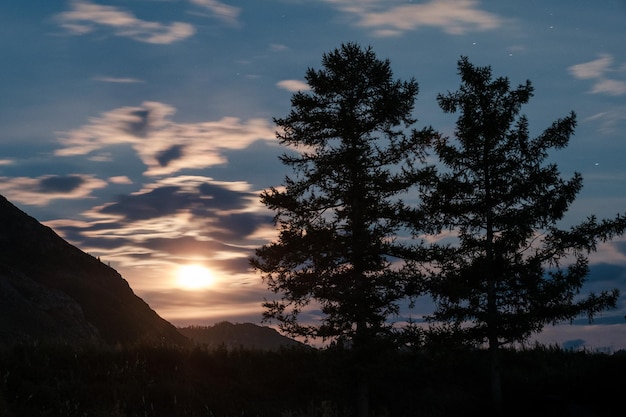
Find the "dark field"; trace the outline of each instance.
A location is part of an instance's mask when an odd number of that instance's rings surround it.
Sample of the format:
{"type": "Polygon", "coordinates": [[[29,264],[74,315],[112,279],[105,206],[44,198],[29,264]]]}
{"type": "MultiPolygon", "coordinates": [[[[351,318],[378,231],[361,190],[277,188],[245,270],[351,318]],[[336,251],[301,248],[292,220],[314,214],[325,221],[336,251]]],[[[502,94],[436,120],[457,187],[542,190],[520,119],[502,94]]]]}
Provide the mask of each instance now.
{"type": "MultiPolygon", "coordinates": [[[[21,345],[0,349],[0,417],[43,416],[138,416],[208,416],[337,417],[354,415],[354,368],[346,351],[297,349],[274,352],[264,351],[193,348],[141,345],[117,348],[61,346],[21,345]]],[[[503,382],[506,415],[559,416],[610,416],[621,404],[626,374],[626,353],[611,354],[565,351],[556,348],[536,347],[526,351],[503,351],[503,382]]],[[[489,383],[485,351],[457,351],[443,354],[419,352],[389,353],[372,360],[370,388],[371,409],[374,416],[459,416],[488,415],[489,383]]]]}

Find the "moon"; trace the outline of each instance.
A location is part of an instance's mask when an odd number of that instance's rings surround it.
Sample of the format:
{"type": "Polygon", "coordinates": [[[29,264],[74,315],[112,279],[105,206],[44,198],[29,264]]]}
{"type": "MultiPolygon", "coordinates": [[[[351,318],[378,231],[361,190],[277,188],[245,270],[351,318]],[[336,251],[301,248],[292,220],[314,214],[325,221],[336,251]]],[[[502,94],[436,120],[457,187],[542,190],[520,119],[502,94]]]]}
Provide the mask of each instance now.
{"type": "Polygon", "coordinates": [[[179,266],[176,276],[177,284],[182,288],[188,290],[196,290],[210,287],[215,282],[215,278],[211,270],[203,266],[195,264],[190,264],[186,265],[179,266]]]}

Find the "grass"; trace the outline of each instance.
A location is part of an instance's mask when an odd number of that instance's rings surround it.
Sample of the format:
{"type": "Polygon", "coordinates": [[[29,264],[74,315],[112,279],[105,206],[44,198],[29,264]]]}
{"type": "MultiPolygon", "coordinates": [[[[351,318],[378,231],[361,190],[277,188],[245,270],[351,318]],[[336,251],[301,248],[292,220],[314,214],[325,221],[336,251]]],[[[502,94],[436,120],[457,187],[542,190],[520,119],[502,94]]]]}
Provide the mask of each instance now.
{"type": "MultiPolygon", "coordinates": [[[[243,416],[302,417],[344,417],[353,416],[354,380],[350,357],[345,351],[291,349],[277,352],[217,349],[143,345],[120,347],[21,344],[0,349],[0,416],[12,417],[25,416],[189,417],[198,416],[225,417],[243,416]]],[[[404,352],[381,355],[372,361],[370,391],[372,413],[376,416],[458,416],[482,414],[488,403],[488,379],[485,353],[480,351],[457,351],[453,353],[404,352]]],[[[551,347],[536,347],[531,349],[503,352],[503,387],[509,415],[541,415],[542,411],[572,406],[583,407],[603,416],[619,405],[622,386],[613,382],[626,375],[626,353],[604,354],[567,351],[551,347]]]]}

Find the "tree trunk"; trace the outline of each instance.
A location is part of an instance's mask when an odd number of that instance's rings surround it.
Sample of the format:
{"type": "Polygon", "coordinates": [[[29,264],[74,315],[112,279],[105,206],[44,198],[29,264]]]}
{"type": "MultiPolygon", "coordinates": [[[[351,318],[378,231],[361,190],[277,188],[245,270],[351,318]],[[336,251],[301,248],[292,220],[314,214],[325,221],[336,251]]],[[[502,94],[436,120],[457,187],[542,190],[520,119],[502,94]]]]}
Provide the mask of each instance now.
{"type": "Polygon", "coordinates": [[[369,378],[370,374],[369,369],[370,361],[373,360],[368,353],[369,350],[365,335],[367,327],[364,321],[356,323],[356,332],[353,349],[354,359],[354,374],[356,378],[356,401],[357,417],[369,417],[369,378]]]}
{"type": "Polygon", "coordinates": [[[498,303],[495,265],[494,244],[495,235],[493,221],[493,208],[495,204],[492,200],[491,189],[491,177],[489,159],[489,153],[491,149],[490,142],[487,137],[483,152],[483,161],[485,196],[485,204],[487,208],[486,215],[486,269],[485,271],[487,283],[487,336],[488,342],[491,391],[493,416],[498,417],[502,416],[502,396],[499,355],[498,320],[498,303]]]}
{"type": "Polygon", "coordinates": [[[492,415],[495,417],[499,417],[503,416],[502,401],[501,372],[498,348],[497,344],[489,347],[490,374],[492,405],[492,415]]]}
{"type": "Polygon", "coordinates": [[[368,382],[365,375],[360,375],[357,384],[357,417],[369,417],[369,392],[368,382]]]}

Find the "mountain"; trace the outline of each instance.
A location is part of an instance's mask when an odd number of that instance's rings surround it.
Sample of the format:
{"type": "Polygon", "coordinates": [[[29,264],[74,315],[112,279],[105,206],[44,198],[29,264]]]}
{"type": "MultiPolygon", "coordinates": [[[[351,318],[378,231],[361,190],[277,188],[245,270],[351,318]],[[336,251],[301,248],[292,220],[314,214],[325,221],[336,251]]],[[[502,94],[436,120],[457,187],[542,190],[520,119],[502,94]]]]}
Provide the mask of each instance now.
{"type": "Polygon", "coordinates": [[[127,282],[117,271],[62,239],[52,230],[20,210],[0,194],[0,342],[39,340],[50,340],[68,342],[100,341],[111,344],[125,344],[143,341],[155,341],[186,345],[190,341],[178,332],[174,326],[162,318],[134,293],[127,282]]]}
{"type": "Polygon", "coordinates": [[[251,323],[235,324],[226,321],[208,327],[200,326],[194,326],[178,328],[179,332],[195,342],[206,346],[210,348],[215,348],[221,346],[231,349],[236,349],[241,347],[249,349],[266,350],[277,350],[283,347],[304,347],[308,346],[297,341],[281,335],[275,330],[269,327],[256,325],[251,323]]]}

